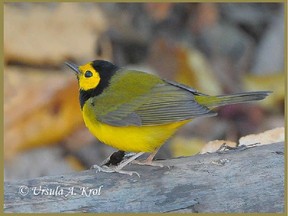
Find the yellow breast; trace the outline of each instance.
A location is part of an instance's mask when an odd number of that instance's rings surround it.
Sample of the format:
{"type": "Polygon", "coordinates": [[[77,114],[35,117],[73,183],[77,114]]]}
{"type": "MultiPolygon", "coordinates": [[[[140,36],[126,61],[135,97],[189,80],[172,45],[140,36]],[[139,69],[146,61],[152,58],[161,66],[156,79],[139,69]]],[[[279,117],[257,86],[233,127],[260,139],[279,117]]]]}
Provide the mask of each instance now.
{"type": "Polygon", "coordinates": [[[113,126],[99,122],[94,115],[92,110],[89,110],[85,104],[82,111],[84,121],[87,127],[94,136],[102,142],[115,148],[128,152],[152,152],[157,148],[164,144],[164,142],[174,134],[177,129],[192,120],[181,121],[162,125],[148,126],[131,126],[119,127],[113,126]]]}

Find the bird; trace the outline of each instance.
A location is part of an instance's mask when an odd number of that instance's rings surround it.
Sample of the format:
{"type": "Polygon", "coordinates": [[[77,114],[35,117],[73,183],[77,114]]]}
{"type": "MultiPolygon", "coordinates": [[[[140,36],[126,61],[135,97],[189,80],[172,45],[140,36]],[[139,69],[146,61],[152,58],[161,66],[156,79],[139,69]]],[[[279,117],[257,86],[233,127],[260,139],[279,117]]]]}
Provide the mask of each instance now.
{"type": "Polygon", "coordinates": [[[152,160],[162,145],[180,128],[197,117],[210,117],[218,114],[213,109],[220,106],[261,100],[267,97],[272,91],[257,91],[213,96],[202,93],[195,89],[189,86],[169,80],[163,79],[156,75],[140,71],[123,68],[105,60],[95,60],[79,66],[71,62],[64,62],[76,75],[79,86],[79,98],[80,106],[84,122],[86,126],[95,137],[103,143],[119,150],[123,155],[123,152],[132,152],[132,156],[113,167],[95,165],[98,171],[109,172],[116,172],[131,175],[138,172],[122,170],[126,165],[132,162],[145,153],[150,153],[146,160],[142,161],[137,161],[137,164],[144,165],[158,166],[163,167],[152,160]]]}

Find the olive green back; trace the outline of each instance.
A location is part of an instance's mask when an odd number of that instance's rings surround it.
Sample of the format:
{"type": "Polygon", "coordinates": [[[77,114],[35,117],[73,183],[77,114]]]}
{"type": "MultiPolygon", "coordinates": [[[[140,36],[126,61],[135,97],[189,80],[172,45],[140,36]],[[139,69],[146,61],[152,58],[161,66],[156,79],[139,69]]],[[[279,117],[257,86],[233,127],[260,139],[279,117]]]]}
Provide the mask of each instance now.
{"type": "Polygon", "coordinates": [[[198,116],[209,115],[215,115],[215,113],[211,111],[206,107],[196,102],[194,98],[194,94],[186,90],[170,84],[162,80],[158,76],[136,71],[123,70],[116,73],[111,80],[109,87],[106,88],[101,95],[89,99],[88,104],[95,114],[98,121],[115,126],[144,125],[159,125],[193,118],[198,116]],[[89,104],[95,104],[93,106],[89,104]]]}

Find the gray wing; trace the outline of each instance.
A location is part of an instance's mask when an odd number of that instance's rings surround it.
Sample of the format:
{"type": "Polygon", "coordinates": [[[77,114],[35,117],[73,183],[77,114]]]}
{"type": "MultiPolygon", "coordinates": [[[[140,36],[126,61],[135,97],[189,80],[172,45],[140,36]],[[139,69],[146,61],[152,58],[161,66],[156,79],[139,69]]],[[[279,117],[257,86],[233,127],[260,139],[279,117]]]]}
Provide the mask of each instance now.
{"type": "Polygon", "coordinates": [[[211,116],[217,114],[204,106],[199,104],[195,101],[193,92],[197,90],[192,89],[188,90],[182,87],[175,85],[175,83],[169,84],[171,83],[165,83],[156,85],[147,93],[134,99],[128,103],[123,104],[119,106],[114,110],[105,114],[98,118],[98,120],[104,123],[116,126],[124,126],[135,125],[139,126],[144,125],[160,125],[189,119],[200,116],[211,116]]]}

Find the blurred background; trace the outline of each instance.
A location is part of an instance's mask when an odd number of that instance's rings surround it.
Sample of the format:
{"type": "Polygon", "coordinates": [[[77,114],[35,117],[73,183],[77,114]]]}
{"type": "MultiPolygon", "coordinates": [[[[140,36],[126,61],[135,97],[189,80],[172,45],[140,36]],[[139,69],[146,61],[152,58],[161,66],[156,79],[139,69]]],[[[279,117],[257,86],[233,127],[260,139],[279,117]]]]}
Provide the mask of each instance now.
{"type": "Polygon", "coordinates": [[[284,57],[284,5],[280,3],[4,3],[4,146],[5,180],[34,178],[40,176],[61,174],[81,170],[89,169],[91,165],[99,163],[116,150],[100,143],[89,132],[84,125],[78,100],[78,85],[74,74],[64,65],[64,61],[71,61],[77,64],[82,64],[97,59],[103,59],[111,61],[119,66],[136,69],[156,74],[164,78],[190,85],[204,93],[213,95],[245,91],[270,90],[274,93],[262,102],[227,106],[216,109],[219,113],[218,117],[196,119],[184,127],[162,147],[156,158],[163,159],[196,154],[211,140],[222,139],[236,142],[242,136],[284,126],[284,90],[285,86],[284,57]]]}

